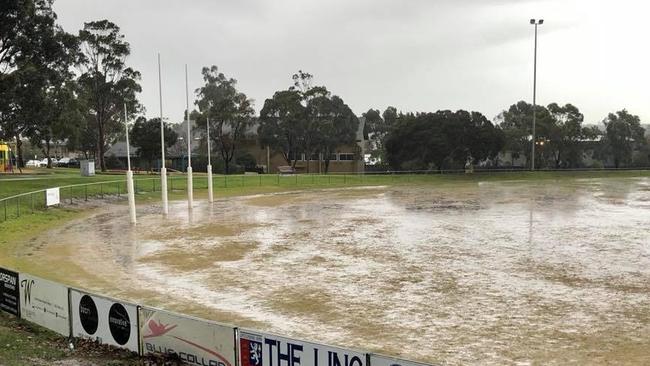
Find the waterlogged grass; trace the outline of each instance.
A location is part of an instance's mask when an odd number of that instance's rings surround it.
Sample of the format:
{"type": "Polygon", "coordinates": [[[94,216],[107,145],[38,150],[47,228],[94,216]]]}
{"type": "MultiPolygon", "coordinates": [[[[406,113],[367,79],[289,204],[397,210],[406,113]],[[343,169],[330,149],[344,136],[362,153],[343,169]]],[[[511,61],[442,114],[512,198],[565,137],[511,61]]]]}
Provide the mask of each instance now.
{"type": "MultiPolygon", "coordinates": [[[[650,171],[606,171],[498,172],[467,174],[339,174],[317,175],[213,175],[214,190],[217,196],[233,196],[247,194],[265,193],[301,189],[317,189],[353,186],[392,185],[408,184],[413,185],[475,183],[483,181],[526,180],[560,180],[600,178],[650,177],[650,171]]],[[[125,176],[112,174],[89,177],[78,176],[78,171],[73,169],[55,169],[46,174],[20,176],[8,175],[0,176],[0,223],[13,221],[45,209],[45,192],[27,193],[54,187],[61,187],[60,196],[62,204],[73,204],[80,201],[88,201],[94,198],[123,197],[126,191],[125,176]],[[24,194],[7,200],[1,199],[17,194],[24,194]]],[[[135,176],[134,187],[139,201],[153,201],[159,198],[161,186],[158,176],[146,174],[135,176]]],[[[187,176],[180,174],[168,175],[167,183],[170,199],[181,199],[186,196],[187,176]]],[[[193,183],[197,198],[207,195],[207,175],[203,173],[195,173],[193,183]]]]}
{"type": "MultiPolygon", "coordinates": [[[[16,180],[17,176],[0,176],[0,198],[12,195],[51,187],[92,183],[114,180],[118,182],[82,186],[62,189],[61,198],[64,204],[60,207],[43,209],[44,195],[25,196],[18,200],[10,200],[7,205],[8,217],[4,221],[4,203],[0,201],[0,266],[16,269],[21,269],[30,267],[31,258],[21,254],[21,247],[38,234],[70,220],[83,217],[107,199],[123,198],[115,201],[125,204],[125,190],[124,177],[119,175],[100,175],[93,177],[80,177],[75,170],[55,170],[54,173],[31,176],[40,179],[16,180]]],[[[318,189],[380,185],[444,185],[448,187],[455,185],[477,184],[484,181],[530,181],[547,180],[567,181],[578,179],[603,178],[633,178],[650,177],[650,171],[591,171],[587,172],[534,172],[416,175],[411,174],[323,175],[297,175],[293,176],[261,175],[213,176],[215,198],[309,189],[318,189]]],[[[69,353],[61,337],[1,314],[0,319],[0,365],[49,364],[57,360],[84,357],[69,353]]],[[[158,177],[144,174],[136,177],[136,199],[139,204],[157,204],[160,199],[160,182],[158,177]]],[[[186,177],[182,175],[170,175],[168,180],[169,198],[181,200],[186,199],[186,177]]],[[[194,185],[196,199],[206,199],[207,178],[205,174],[195,174],[194,185]]]]}

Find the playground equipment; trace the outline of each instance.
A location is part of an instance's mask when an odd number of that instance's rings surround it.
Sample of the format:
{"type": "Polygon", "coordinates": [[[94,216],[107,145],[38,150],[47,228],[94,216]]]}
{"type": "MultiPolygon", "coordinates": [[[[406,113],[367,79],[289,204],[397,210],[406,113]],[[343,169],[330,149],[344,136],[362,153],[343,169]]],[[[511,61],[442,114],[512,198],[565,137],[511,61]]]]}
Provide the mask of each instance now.
{"type": "Polygon", "coordinates": [[[0,143],[0,172],[9,172],[13,171],[13,167],[11,158],[12,152],[8,144],[1,142],[0,143]]]}

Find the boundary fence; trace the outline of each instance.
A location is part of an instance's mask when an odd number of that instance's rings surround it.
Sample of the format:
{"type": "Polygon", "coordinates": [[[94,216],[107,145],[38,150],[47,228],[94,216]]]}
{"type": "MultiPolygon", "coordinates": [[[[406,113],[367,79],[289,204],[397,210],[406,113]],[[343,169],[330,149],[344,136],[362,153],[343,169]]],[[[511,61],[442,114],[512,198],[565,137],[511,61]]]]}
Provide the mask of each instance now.
{"type": "Polygon", "coordinates": [[[76,339],[89,339],[103,344],[128,350],[142,356],[157,354],[175,358],[187,364],[214,366],[427,366],[422,363],[405,360],[365,351],[327,345],[239,327],[198,318],[104,296],[37,277],[26,273],[14,271],[0,267],[0,310],[50,330],[68,338],[72,343],[76,339]]]}
{"type": "MultiPolygon", "coordinates": [[[[351,173],[305,174],[285,174],[213,175],[213,183],[214,189],[242,188],[257,186],[274,186],[279,187],[302,186],[343,186],[364,184],[371,185],[377,185],[401,182],[415,182],[428,176],[451,175],[459,175],[466,174],[466,170],[411,170],[407,171],[387,171],[351,173]]],[[[115,198],[126,197],[126,179],[59,186],[60,200],[63,204],[87,201],[93,198],[103,199],[109,197],[115,198]]],[[[46,200],[46,188],[7,197],[0,198],[0,223],[20,217],[25,214],[47,209],[46,200]]],[[[134,178],[134,188],[136,194],[156,192],[160,191],[160,176],[148,178],[134,178]]],[[[623,171],[650,171],[650,168],[604,168],[600,169],[590,168],[573,169],[539,170],[535,172],[600,172],[623,171]]],[[[186,191],[188,178],[184,175],[169,175],[167,179],[167,186],[170,193],[186,191]]],[[[475,169],[472,173],[478,175],[483,174],[532,173],[523,169],[501,169],[475,169]]],[[[207,175],[194,175],[194,189],[208,189],[207,175]]]]}

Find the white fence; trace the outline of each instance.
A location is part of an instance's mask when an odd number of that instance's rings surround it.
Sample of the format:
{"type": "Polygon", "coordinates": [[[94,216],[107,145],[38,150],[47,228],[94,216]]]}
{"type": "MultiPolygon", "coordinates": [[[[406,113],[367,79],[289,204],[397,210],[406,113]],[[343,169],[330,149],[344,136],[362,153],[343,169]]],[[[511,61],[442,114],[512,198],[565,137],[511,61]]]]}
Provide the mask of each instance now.
{"type": "Polygon", "coordinates": [[[143,356],[149,354],[164,354],[173,355],[187,364],[213,366],[429,366],[424,364],[362,351],[310,342],[228,325],[127,302],[91,293],[24,273],[20,273],[0,267],[0,310],[44,327],[67,337],[91,339],[100,343],[126,349],[143,356]]]}

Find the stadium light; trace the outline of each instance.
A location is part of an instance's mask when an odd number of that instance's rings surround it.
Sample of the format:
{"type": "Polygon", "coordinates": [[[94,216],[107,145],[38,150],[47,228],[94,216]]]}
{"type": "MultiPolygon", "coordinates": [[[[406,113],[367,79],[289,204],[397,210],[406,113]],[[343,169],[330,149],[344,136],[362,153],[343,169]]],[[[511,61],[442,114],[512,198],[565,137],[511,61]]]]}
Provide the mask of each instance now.
{"type": "Polygon", "coordinates": [[[536,130],[535,132],[536,124],[536,81],[537,59],[537,43],[538,25],[542,25],[545,21],[542,19],[537,20],[535,19],[530,19],[530,24],[535,26],[534,41],[534,57],[533,90],[533,106],[532,137],[532,142],[531,147],[532,151],[531,156],[531,171],[535,171],[535,148],[536,130]]]}

